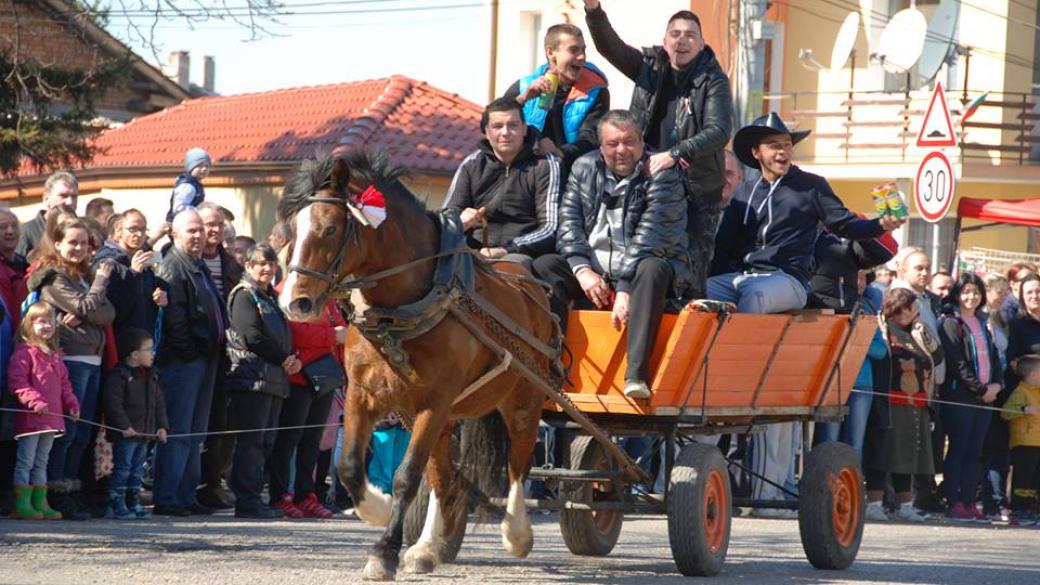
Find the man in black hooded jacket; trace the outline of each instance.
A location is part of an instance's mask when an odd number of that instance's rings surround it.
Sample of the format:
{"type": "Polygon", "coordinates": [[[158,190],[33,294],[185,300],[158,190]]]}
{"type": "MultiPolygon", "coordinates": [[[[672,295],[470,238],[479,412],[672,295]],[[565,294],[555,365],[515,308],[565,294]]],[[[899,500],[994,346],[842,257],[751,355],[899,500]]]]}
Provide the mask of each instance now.
{"type": "Polygon", "coordinates": [[[686,296],[693,298],[705,298],[708,269],[713,254],[715,229],[719,222],[721,194],[725,181],[724,147],[729,141],[733,125],[732,99],[729,81],[717,60],[712,49],[704,44],[699,18],[690,11],[679,11],[669,19],[662,46],[645,47],[641,51],[624,43],[613,29],[598,0],[585,0],[586,21],[596,49],[617,69],[635,82],[630,110],[640,125],[646,145],[657,153],[650,157],[649,171],[654,174],[677,165],[684,170],[688,210],[689,248],[694,274],[686,296]]]}
{"type": "Polygon", "coordinates": [[[445,199],[443,208],[457,211],[467,232],[469,245],[488,258],[521,262],[530,270],[532,259],[554,251],[558,218],[561,179],[559,160],[553,154],[539,155],[534,152],[536,134],[530,131],[524,120],[520,105],[513,98],[497,98],[485,108],[481,121],[481,130],[485,135],[477,150],[465,158],[456,172],[445,199]]]}

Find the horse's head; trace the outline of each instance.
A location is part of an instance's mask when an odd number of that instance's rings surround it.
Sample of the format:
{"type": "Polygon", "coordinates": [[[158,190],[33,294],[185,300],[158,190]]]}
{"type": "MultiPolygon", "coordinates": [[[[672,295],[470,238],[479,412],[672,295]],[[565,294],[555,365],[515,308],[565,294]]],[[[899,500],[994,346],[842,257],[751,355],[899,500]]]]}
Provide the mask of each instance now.
{"type": "Polygon", "coordinates": [[[320,313],[326,301],[338,282],[358,269],[364,257],[365,237],[361,232],[367,223],[360,211],[358,196],[362,189],[358,180],[352,183],[350,163],[344,158],[331,156],[314,161],[305,161],[297,174],[286,187],[279,211],[284,220],[294,226],[287,277],[279,298],[280,305],[291,319],[302,320],[320,313]]]}

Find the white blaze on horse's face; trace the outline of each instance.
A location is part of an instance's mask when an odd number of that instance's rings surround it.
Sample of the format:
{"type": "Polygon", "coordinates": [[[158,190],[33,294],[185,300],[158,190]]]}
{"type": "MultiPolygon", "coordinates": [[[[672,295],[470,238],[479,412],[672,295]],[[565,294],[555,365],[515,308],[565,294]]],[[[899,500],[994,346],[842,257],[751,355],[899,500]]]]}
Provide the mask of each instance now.
{"type": "MultiPolygon", "coordinates": [[[[295,241],[290,266],[296,266],[300,263],[303,251],[303,245],[311,229],[311,205],[307,205],[297,213],[296,218],[295,241]]],[[[294,314],[289,305],[295,296],[295,287],[297,283],[298,273],[290,270],[279,298],[279,303],[284,312],[291,317],[302,317],[294,314]]]]}

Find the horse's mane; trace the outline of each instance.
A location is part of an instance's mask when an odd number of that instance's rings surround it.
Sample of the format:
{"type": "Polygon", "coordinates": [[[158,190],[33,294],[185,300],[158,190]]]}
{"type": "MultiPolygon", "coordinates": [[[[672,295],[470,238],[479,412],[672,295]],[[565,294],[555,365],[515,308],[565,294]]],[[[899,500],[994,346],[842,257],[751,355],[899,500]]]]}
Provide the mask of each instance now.
{"type": "Polygon", "coordinates": [[[339,154],[319,154],[315,159],[305,159],[286,185],[279,205],[278,214],[282,221],[291,217],[308,204],[308,198],[320,190],[331,187],[331,177],[335,162],[340,159],[346,163],[350,171],[349,191],[356,194],[373,185],[385,194],[389,203],[390,198],[409,200],[420,210],[426,210],[411,191],[401,183],[401,179],[409,176],[408,170],[391,162],[386,152],[381,150],[361,148],[355,148],[339,154]]]}

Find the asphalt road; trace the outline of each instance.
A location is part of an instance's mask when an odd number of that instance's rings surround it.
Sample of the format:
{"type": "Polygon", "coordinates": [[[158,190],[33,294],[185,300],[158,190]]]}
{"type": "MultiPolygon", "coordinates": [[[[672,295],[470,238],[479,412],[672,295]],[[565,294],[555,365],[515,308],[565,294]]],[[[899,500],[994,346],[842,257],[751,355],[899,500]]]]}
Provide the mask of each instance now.
{"type": "MultiPolygon", "coordinates": [[[[32,584],[69,585],[103,584],[338,585],[359,582],[367,548],[375,539],[378,531],[356,520],[342,518],[326,521],[239,521],[227,515],[207,519],[69,522],[54,523],[0,520],[0,583],[14,585],[32,584]]],[[[979,527],[935,524],[870,524],[865,528],[864,542],[856,563],[846,571],[829,572],[814,570],[803,557],[796,521],[735,518],[728,557],[722,575],[701,581],[714,585],[847,583],[854,584],[914,583],[943,585],[1040,584],[1040,528],[979,527]]],[[[535,516],[535,548],[529,558],[520,561],[503,554],[496,526],[483,525],[469,531],[457,564],[441,566],[433,575],[417,576],[399,572],[397,581],[472,584],[611,583],[649,585],[690,582],[677,574],[669,552],[666,521],[659,517],[628,517],[614,553],[602,559],[571,556],[563,544],[555,515],[535,516]]]]}

